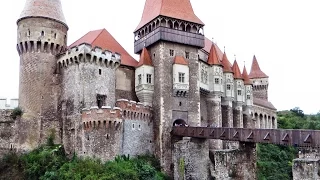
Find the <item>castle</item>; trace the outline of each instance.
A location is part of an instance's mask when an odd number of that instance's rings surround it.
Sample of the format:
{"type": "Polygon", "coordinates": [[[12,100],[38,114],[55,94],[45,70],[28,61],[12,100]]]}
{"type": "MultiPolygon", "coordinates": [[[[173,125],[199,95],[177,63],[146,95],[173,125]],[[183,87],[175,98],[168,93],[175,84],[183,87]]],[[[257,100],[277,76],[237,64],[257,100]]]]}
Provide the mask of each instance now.
{"type": "MultiPolygon", "coordinates": [[[[172,139],[170,134],[173,124],[187,124],[193,126],[204,126],[277,129],[276,109],[268,100],[269,77],[260,69],[257,59],[254,55],[250,74],[245,67],[241,71],[236,60],[231,64],[227,57],[226,52],[222,52],[218,46],[204,36],[204,23],[195,15],[189,0],[146,0],[145,6],[141,20],[134,32],[134,53],[140,54],[140,60],[136,61],[105,29],[91,31],[67,47],[68,27],[62,11],[60,0],[27,0],[18,22],[17,47],[20,59],[19,107],[25,112],[13,128],[16,135],[5,146],[23,151],[28,151],[45,142],[48,136],[53,132],[56,143],[63,144],[68,155],[75,153],[81,156],[97,157],[103,160],[109,160],[120,154],[136,155],[150,153],[158,157],[164,170],[168,172],[172,169],[172,139]]],[[[236,144],[213,139],[210,143],[210,149],[220,149],[237,148],[236,144]]]]}

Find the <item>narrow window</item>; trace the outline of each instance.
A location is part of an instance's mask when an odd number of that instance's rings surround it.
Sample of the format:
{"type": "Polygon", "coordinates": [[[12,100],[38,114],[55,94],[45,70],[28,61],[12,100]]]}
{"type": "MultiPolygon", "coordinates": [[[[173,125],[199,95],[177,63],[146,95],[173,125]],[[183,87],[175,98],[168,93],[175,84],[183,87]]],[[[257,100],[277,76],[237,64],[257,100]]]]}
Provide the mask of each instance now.
{"type": "Polygon", "coordinates": [[[57,38],[57,34],[55,32],[54,36],[55,40],[57,38]]]}
{"type": "Polygon", "coordinates": [[[100,108],[102,108],[102,106],[105,106],[107,96],[105,95],[101,95],[99,94],[96,96],[97,100],[97,106],[100,108]]]}
{"type": "Polygon", "coordinates": [[[227,84],[227,90],[231,90],[231,85],[229,84],[227,84]]]}
{"type": "Polygon", "coordinates": [[[103,74],[102,73],[102,70],[100,68],[99,70],[99,75],[103,74]]]}
{"type": "Polygon", "coordinates": [[[41,33],[41,36],[44,36],[45,34],[43,30],[41,33]]]}
{"type": "Polygon", "coordinates": [[[32,35],[31,34],[30,30],[28,28],[28,36],[32,35]]]}
{"type": "Polygon", "coordinates": [[[242,95],[242,91],[240,90],[236,91],[238,92],[238,96],[241,96],[242,95]]]}
{"type": "Polygon", "coordinates": [[[179,83],[185,83],[185,73],[179,73],[179,83]]]}
{"type": "Polygon", "coordinates": [[[215,78],[215,84],[219,84],[219,78],[215,78]]]}
{"type": "Polygon", "coordinates": [[[247,99],[250,100],[251,98],[251,96],[249,95],[247,95],[247,99]]]}
{"type": "Polygon", "coordinates": [[[152,83],[152,79],[151,81],[152,75],[151,74],[147,74],[147,83],[150,84],[152,83]]]}
{"type": "Polygon", "coordinates": [[[186,59],[189,59],[190,57],[190,53],[189,52],[185,52],[186,59]]]}
{"type": "Polygon", "coordinates": [[[174,56],[174,50],[170,49],[170,56],[174,56]]]}
{"type": "Polygon", "coordinates": [[[142,84],[142,78],[140,73],[138,76],[138,83],[139,85],[142,84]]]}

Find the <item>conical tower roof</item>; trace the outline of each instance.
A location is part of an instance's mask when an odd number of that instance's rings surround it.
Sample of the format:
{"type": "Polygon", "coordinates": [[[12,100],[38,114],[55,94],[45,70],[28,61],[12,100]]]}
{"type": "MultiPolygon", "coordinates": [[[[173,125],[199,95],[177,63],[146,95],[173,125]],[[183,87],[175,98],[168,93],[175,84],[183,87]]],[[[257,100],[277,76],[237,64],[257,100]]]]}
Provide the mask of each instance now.
{"type": "Polygon", "coordinates": [[[255,55],[253,58],[252,66],[251,67],[251,71],[249,75],[249,76],[251,79],[260,78],[268,78],[268,76],[261,70],[257,60],[255,55]]]}
{"type": "Polygon", "coordinates": [[[235,59],[232,69],[234,73],[234,79],[243,79],[242,75],[240,71],[240,69],[236,60],[235,59]]]}
{"type": "Polygon", "coordinates": [[[67,25],[63,12],[61,2],[60,0],[26,0],[25,6],[18,20],[18,22],[23,19],[33,17],[42,17],[51,19],[59,22],[67,26],[67,25]]]}
{"type": "Polygon", "coordinates": [[[222,62],[221,62],[223,66],[223,72],[226,73],[233,73],[232,67],[230,66],[230,62],[227,57],[225,52],[224,52],[222,60],[222,62]]]}
{"type": "Polygon", "coordinates": [[[97,46],[98,47],[102,48],[103,50],[107,50],[118,53],[121,55],[121,64],[124,65],[134,67],[138,66],[138,62],[121,46],[109,32],[105,29],[101,29],[99,30],[91,31],[69,46],[69,48],[71,48],[79,45],[85,43],[89,44],[93,47],[97,46]]]}
{"type": "Polygon", "coordinates": [[[217,50],[214,44],[212,42],[212,44],[208,58],[208,61],[207,61],[209,65],[221,65],[222,67],[221,61],[218,55],[217,50]]]}
{"type": "Polygon", "coordinates": [[[244,84],[247,85],[252,85],[252,84],[250,80],[245,66],[244,65],[242,76],[244,80],[244,84]]]}
{"type": "Polygon", "coordinates": [[[152,61],[147,49],[145,48],[143,48],[142,53],[141,53],[139,62],[137,67],[139,67],[143,65],[153,66],[152,61]]]}
{"type": "Polygon", "coordinates": [[[195,15],[190,0],[146,0],[146,1],[142,17],[140,22],[136,29],[137,30],[139,29],[160,15],[173,18],[187,21],[203,25],[205,24],[195,15]]]}

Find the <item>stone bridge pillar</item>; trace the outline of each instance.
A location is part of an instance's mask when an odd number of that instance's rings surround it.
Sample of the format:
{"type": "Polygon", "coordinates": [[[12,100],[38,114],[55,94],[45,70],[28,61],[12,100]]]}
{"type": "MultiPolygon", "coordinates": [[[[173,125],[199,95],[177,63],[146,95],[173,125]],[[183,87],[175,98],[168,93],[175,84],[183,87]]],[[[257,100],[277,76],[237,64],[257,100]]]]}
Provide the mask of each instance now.
{"type": "Polygon", "coordinates": [[[192,138],[185,137],[183,140],[179,141],[174,144],[173,156],[174,170],[174,179],[177,180],[204,180],[210,179],[209,174],[209,145],[208,140],[192,138]]]}
{"type": "MultiPolygon", "coordinates": [[[[222,122],[221,99],[221,95],[219,94],[213,93],[209,95],[208,96],[206,100],[207,102],[208,126],[213,127],[222,127],[222,122]]],[[[222,144],[222,140],[209,140],[209,145],[210,149],[222,149],[223,145],[222,144]]]]}
{"type": "Polygon", "coordinates": [[[239,142],[239,149],[232,149],[210,151],[210,163],[211,161],[210,171],[211,177],[216,180],[230,180],[234,179],[241,180],[256,180],[256,170],[257,172],[256,163],[256,147],[255,143],[243,143],[239,142]]]}
{"type": "Polygon", "coordinates": [[[293,174],[293,180],[319,180],[320,178],[320,173],[319,175],[320,169],[320,161],[319,150],[310,148],[312,149],[310,149],[306,150],[306,149],[299,151],[299,158],[295,159],[294,158],[292,170],[293,174]]]}

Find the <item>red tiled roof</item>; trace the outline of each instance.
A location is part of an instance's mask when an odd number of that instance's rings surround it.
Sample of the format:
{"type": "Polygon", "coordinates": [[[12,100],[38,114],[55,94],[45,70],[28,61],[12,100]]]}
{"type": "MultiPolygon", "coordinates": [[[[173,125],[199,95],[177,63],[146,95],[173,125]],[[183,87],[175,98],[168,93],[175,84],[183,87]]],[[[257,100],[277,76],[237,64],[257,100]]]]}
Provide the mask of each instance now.
{"type": "Polygon", "coordinates": [[[153,66],[152,61],[147,49],[145,48],[144,47],[140,55],[140,59],[137,67],[139,67],[143,65],[153,66]]]}
{"type": "Polygon", "coordinates": [[[222,62],[221,62],[223,66],[223,71],[226,72],[233,73],[232,66],[231,68],[230,62],[227,57],[225,52],[224,52],[222,60],[222,62]]]}
{"type": "Polygon", "coordinates": [[[27,0],[25,4],[25,6],[18,20],[19,21],[24,18],[31,17],[44,17],[48,18],[53,19],[66,25],[66,21],[63,13],[61,4],[60,0],[27,0]]]}
{"type": "Polygon", "coordinates": [[[212,44],[209,55],[208,54],[208,59],[207,63],[211,65],[221,65],[221,58],[219,58],[216,48],[217,47],[213,44],[212,44]]]}
{"type": "Polygon", "coordinates": [[[204,24],[194,13],[190,0],[146,0],[146,1],[141,21],[137,27],[136,30],[140,29],[142,27],[148,23],[152,20],[160,15],[191,22],[199,24],[204,24]]]}
{"type": "Polygon", "coordinates": [[[268,77],[265,73],[261,71],[260,67],[256,58],[256,55],[255,57],[254,55],[252,64],[251,69],[251,71],[249,75],[249,76],[251,79],[260,78],[268,78],[268,77]]]}
{"type": "Polygon", "coordinates": [[[76,46],[77,46],[83,43],[87,43],[92,45],[92,47],[97,47],[95,46],[102,48],[103,50],[107,50],[118,53],[121,55],[121,64],[124,65],[128,66],[135,67],[139,64],[114,38],[106,29],[103,29],[99,30],[91,31],[69,46],[69,48],[76,46]]]}
{"type": "MultiPolygon", "coordinates": [[[[217,51],[218,56],[221,61],[223,58],[223,54],[224,54],[221,50],[217,45],[218,44],[213,43],[213,41],[212,41],[206,37],[205,38],[205,47],[201,50],[203,50],[207,53],[209,54],[210,52],[210,48],[211,50],[212,45],[214,45],[217,51]]],[[[230,67],[232,67],[232,63],[231,65],[230,61],[228,61],[230,67]]]]}
{"type": "Polygon", "coordinates": [[[234,78],[237,79],[243,79],[242,75],[240,71],[240,69],[236,60],[235,60],[233,65],[232,68],[232,69],[234,73],[234,78]]]}
{"type": "Polygon", "coordinates": [[[188,63],[185,59],[184,57],[180,56],[176,56],[174,60],[174,64],[188,65],[188,63]]]}
{"type": "Polygon", "coordinates": [[[247,85],[252,85],[251,81],[250,80],[245,66],[244,65],[242,76],[244,79],[244,84],[247,85]]]}
{"type": "Polygon", "coordinates": [[[274,110],[276,110],[276,109],[272,103],[266,100],[261,99],[257,98],[253,98],[253,104],[259,106],[260,106],[274,110]]]}

